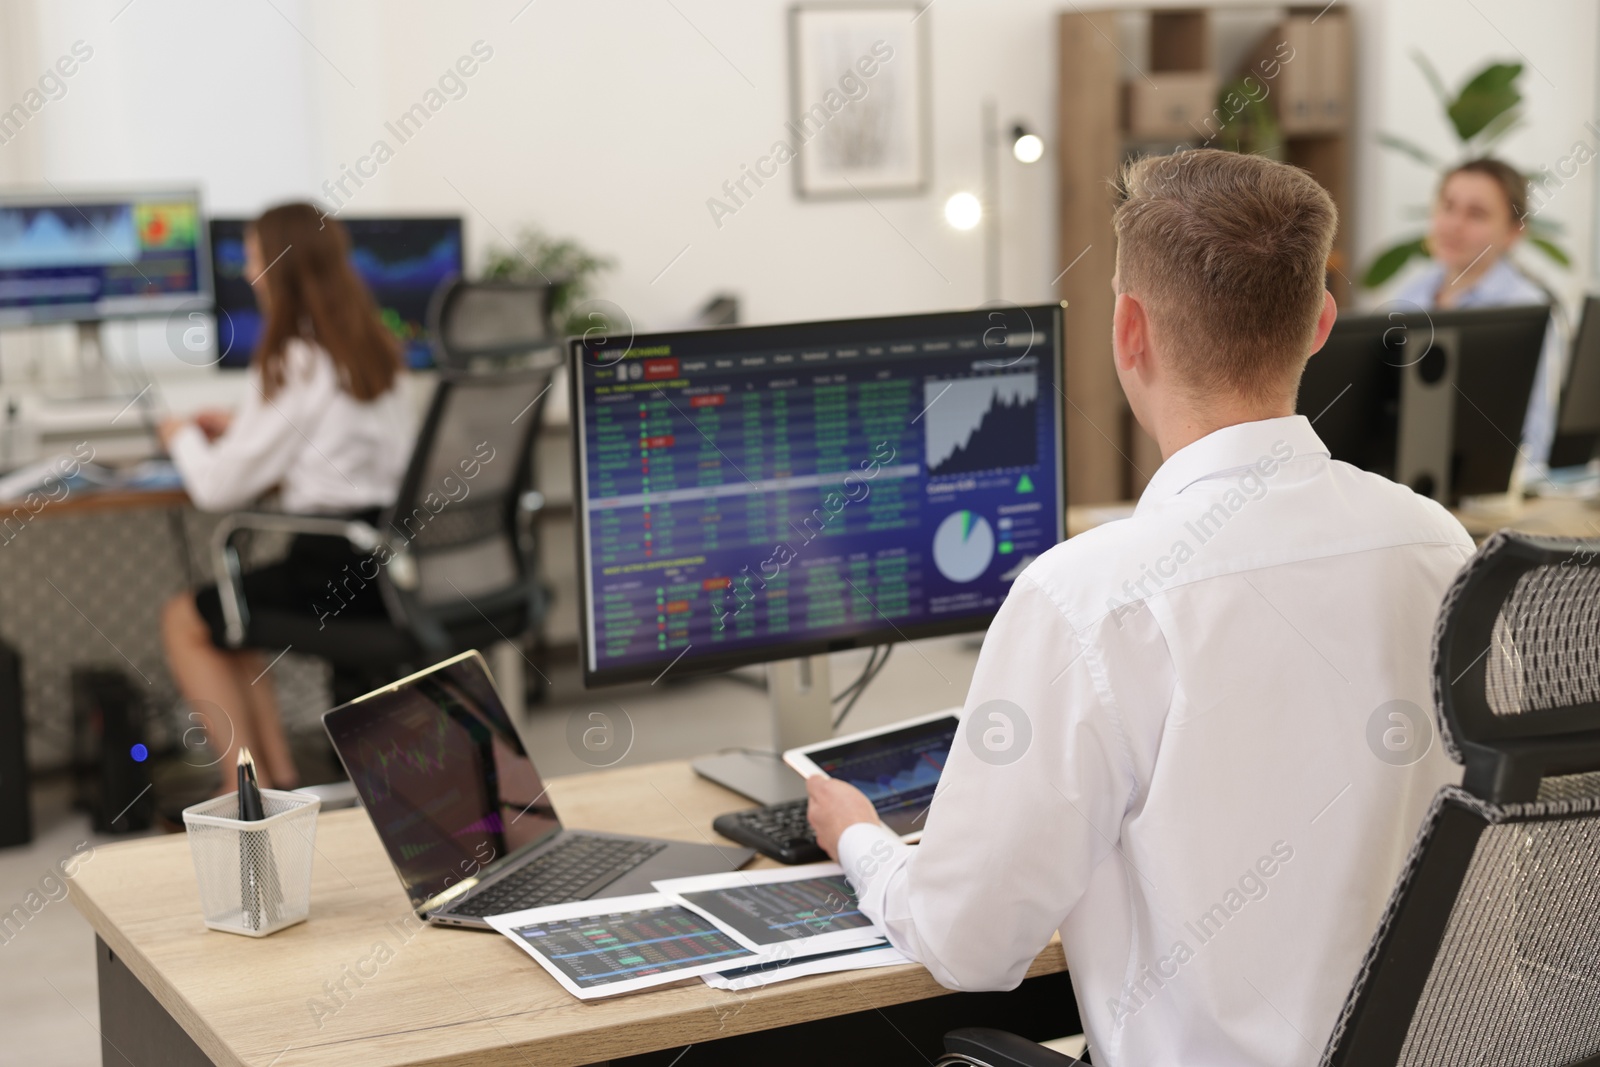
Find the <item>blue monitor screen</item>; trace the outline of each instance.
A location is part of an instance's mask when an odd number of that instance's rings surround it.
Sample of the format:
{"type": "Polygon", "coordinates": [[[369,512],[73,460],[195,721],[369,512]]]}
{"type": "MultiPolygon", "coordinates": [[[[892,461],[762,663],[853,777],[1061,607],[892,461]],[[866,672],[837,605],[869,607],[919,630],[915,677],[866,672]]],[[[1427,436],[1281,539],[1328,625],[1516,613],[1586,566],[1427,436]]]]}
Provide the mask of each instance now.
{"type": "Polygon", "coordinates": [[[0,325],[24,325],[36,322],[83,320],[169,313],[207,293],[198,194],[191,190],[64,198],[50,193],[31,198],[0,196],[0,325]]]}
{"type": "Polygon", "coordinates": [[[845,648],[985,628],[1023,567],[1064,537],[1060,308],[1054,305],[800,325],[583,339],[572,342],[586,684],[656,678],[663,670],[708,670],[845,648]]]}
{"type": "MultiPolygon", "coordinates": [[[[433,218],[341,218],[350,236],[352,264],[372,293],[384,322],[404,344],[408,366],[419,369],[433,364],[425,317],[435,289],[463,273],[462,223],[459,217],[433,218]]],[[[212,219],[211,226],[213,269],[216,279],[216,311],[220,366],[247,366],[261,333],[261,317],[250,285],[245,277],[243,235],[247,223],[241,219],[212,219]]]]}

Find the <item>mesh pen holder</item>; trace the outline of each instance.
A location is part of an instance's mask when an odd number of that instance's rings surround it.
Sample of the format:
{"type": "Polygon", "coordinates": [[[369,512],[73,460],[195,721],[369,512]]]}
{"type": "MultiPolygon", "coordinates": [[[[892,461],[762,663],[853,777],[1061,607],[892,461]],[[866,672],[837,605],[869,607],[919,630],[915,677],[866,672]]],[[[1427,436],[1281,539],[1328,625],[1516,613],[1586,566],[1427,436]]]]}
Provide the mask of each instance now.
{"type": "Polygon", "coordinates": [[[308,794],[262,789],[261,794],[265,818],[254,822],[238,820],[238,794],[232,793],[191,806],[182,812],[195,867],[204,922],[209,929],[260,937],[305,920],[308,914],[315,829],[321,799],[308,794]]]}

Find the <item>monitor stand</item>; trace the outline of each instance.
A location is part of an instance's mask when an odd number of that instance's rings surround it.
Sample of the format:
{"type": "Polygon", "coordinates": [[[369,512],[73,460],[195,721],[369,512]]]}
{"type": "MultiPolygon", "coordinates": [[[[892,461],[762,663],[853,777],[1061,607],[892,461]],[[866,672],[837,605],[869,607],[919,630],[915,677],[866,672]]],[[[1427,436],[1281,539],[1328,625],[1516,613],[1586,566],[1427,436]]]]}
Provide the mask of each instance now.
{"type": "Polygon", "coordinates": [[[790,748],[826,740],[832,735],[832,697],[828,657],[824,655],[766,664],[767,687],[772,727],[772,746],[770,754],[747,751],[721,753],[700,757],[691,763],[696,773],[764,806],[799,799],[806,795],[804,780],[781,761],[781,754],[790,748]]]}
{"type": "Polygon", "coordinates": [[[1429,350],[1401,370],[1400,411],[1395,481],[1448,506],[1452,503],[1454,494],[1451,479],[1451,461],[1455,438],[1454,424],[1456,387],[1461,349],[1458,329],[1437,329],[1429,350]]]}
{"type": "Polygon", "coordinates": [[[124,401],[134,399],[133,395],[118,387],[113,379],[105,350],[102,319],[76,322],[75,327],[72,373],[69,382],[48,385],[43,394],[49,401],[124,401]]]}

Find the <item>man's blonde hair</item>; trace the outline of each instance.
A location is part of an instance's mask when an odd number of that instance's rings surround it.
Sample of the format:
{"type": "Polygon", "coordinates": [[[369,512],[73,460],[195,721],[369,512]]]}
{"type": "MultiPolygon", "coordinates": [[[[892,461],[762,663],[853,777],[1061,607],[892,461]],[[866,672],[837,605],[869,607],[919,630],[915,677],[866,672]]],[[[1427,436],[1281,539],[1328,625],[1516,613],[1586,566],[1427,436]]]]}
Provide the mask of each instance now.
{"type": "Polygon", "coordinates": [[[1118,239],[1118,286],[1141,299],[1156,329],[1167,339],[1174,373],[1180,384],[1201,397],[1229,393],[1260,400],[1294,388],[1308,358],[1326,289],[1326,267],[1337,225],[1337,210],[1329,195],[1306,171],[1261,157],[1206,148],[1132,161],[1123,169],[1113,226],[1118,239]]]}

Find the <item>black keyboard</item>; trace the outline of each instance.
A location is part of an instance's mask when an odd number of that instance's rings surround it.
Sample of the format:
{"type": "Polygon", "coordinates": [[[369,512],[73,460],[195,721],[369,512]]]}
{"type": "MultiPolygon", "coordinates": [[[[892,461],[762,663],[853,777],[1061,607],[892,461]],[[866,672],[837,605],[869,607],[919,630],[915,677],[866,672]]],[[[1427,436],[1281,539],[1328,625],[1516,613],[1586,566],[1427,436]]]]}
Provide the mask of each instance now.
{"type": "Polygon", "coordinates": [[[587,899],[599,890],[665,849],[667,843],[569,834],[555,845],[510,873],[445,909],[444,913],[482,917],[547,905],[587,899]]]}
{"type": "Polygon", "coordinates": [[[828,859],[816,842],[814,834],[807,820],[807,799],[800,799],[769,806],[724,814],[714,820],[713,827],[718,833],[742,845],[750,847],[785,864],[804,864],[828,859]]]}

